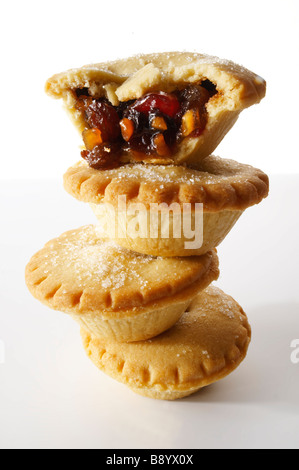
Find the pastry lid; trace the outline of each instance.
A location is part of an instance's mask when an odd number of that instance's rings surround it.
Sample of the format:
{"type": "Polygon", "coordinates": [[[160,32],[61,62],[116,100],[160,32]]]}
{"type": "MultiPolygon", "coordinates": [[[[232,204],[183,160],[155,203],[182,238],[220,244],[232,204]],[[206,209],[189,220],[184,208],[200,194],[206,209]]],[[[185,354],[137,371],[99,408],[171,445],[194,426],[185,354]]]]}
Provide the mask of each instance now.
{"type": "Polygon", "coordinates": [[[147,308],[171,302],[175,295],[179,295],[190,288],[204,288],[219,276],[217,251],[213,251],[201,256],[193,256],[185,258],[165,258],[139,254],[120,247],[103,235],[98,227],[91,225],[64,233],[59,237],[50,241],[32,257],[26,267],[26,280],[28,288],[34,297],[51,308],[73,314],[97,313],[111,317],[121,315],[125,312],[133,315],[147,308]]]}
{"type": "Polygon", "coordinates": [[[80,201],[97,204],[102,203],[108,203],[117,206],[119,196],[125,196],[127,205],[141,203],[149,208],[152,203],[165,203],[169,205],[173,203],[188,204],[202,203],[204,211],[216,212],[222,210],[244,210],[252,205],[260,203],[268,194],[269,188],[269,178],[264,172],[249,165],[239,163],[233,160],[212,156],[204,158],[196,168],[188,168],[182,165],[158,165],[128,164],[115,169],[99,171],[91,168],[84,162],[80,162],[68,169],[64,176],[64,186],[67,192],[80,201]]]}

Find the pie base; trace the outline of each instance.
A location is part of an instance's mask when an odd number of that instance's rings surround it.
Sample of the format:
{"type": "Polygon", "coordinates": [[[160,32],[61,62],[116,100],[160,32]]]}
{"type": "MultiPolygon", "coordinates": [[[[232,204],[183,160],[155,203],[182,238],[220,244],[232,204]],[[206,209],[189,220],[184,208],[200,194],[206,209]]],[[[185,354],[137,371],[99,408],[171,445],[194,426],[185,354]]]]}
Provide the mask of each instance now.
{"type": "Polygon", "coordinates": [[[216,287],[210,286],[196,297],[186,311],[172,328],[160,335],[149,340],[132,343],[122,343],[96,338],[82,329],[81,334],[84,348],[88,356],[98,368],[113,378],[123,383],[137,393],[150,398],[166,400],[173,400],[190,395],[202,388],[223,378],[236,369],[246,356],[251,337],[251,329],[245,313],[235,300],[216,287]]]}
{"type": "Polygon", "coordinates": [[[102,203],[90,205],[98,220],[103,233],[124,248],[148,255],[168,257],[202,255],[218,246],[224,239],[241,216],[244,211],[236,211],[225,210],[217,212],[204,212],[198,213],[191,211],[186,214],[186,224],[182,209],[175,214],[171,211],[164,212],[160,211],[157,216],[145,208],[138,212],[138,219],[135,212],[119,211],[111,205],[102,203]],[[184,230],[184,223],[188,228],[184,230]]]}
{"type": "Polygon", "coordinates": [[[103,315],[99,315],[99,313],[71,314],[71,317],[84,329],[95,337],[112,339],[117,342],[134,342],[152,338],[160,334],[173,326],[179,319],[199,292],[211,283],[215,276],[211,273],[207,273],[200,282],[181,293],[148,308],[133,311],[122,312],[118,318],[107,318],[103,315]]]}

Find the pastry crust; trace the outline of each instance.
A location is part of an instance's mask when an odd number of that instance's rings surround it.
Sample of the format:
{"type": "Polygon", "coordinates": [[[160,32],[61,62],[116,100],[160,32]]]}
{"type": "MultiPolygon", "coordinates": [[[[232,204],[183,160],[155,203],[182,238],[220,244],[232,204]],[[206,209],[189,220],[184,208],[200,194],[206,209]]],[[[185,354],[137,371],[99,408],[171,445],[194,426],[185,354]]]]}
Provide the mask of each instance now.
{"type": "Polygon", "coordinates": [[[173,165],[156,165],[128,164],[116,169],[99,171],[91,168],[84,162],[80,162],[68,169],[64,176],[64,186],[67,192],[81,201],[95,204],[108,203],[116,207],[118,203],[118,196],[125,196],[128,205],[141,203],[149,209],[151,203],[165,203],[169,205],[173,203],[184,204],[203,203],[203,211],[216,212],[220,210],[234,210],[241,211],[259,202],[268,195],[269,185],[268,176],[260,170],[238,162],[214,156],[208,156],[195,169],[173,165]]]}
{"type": "MultiPolygon", "coordinates": [[[[177,164],[185,163],[193,164],[212,153],[226,134],[235,123],[241,111],[250,106],[259,102],[265,96],[266,88],[266,83],[262,78],[245,68],[232,62],[203,54],[184,52],[171,52],[144,55],[140,55],[126,59],[90,65],[57,74],[50,78],[46,83],[46,91],[51,97],[63,99],[66,108],[80,133],[84,130],[85,125],[82,113],[75,109],[76,98],[73,91],[79,88],[88,88],[91,95],[97,98],[106,96],[114,106],[120,101],[139,98],[149,91],[160,91],[171,92],[193,83],[200,83],[205,80],[212,82],[216,87],[218,93],[211,98],[207,104],[208,120],[205,130],[201,136],[185,138],[179,145],[176,151],[168,161],[177,164]]],[[[159,159],[152,158],[145,158],[146,163],[160,163],[159,159]]],[[[127,154],[128,161],[135,161],[134,154],[127,154]]]]}
{"type": "Polygon", "coordinates": [[[243,212],[235,210],[221,210],[217,212],[203,212],[199,210],[182,210],[172,205],[169,210],[162,209],[157,211],[138,208],[138,211],[119,210],[110,205],[102,203],[103,204],[90,204],[105,235],[112,239],[119,245],[130,250],[149,255],[156,256],[171,257],[200,256],[217,247],[224,240],[243,212]]]}
{"type": "Polygon", "coordinates": [[[119,341],[134,341],[154,336],[173,325],[199,291],[205,288],[219,276],[218,259],[215,250],[201,257],[163,259],[138,254],[120,247],[110,240],[102,237],[94,225],[67,232],[46,244],[44,248],[32,257],[26,268],[26,283],[32,295],[50,308],[68,313],[82,325],[97,335],[111,337],[119,341]]]}
{"type": "Polygon", "coordinates": [[[84,348],[88,356],[98,368],[115,379],[123,383],[139,394],[152,398],[170,400],[187,396],[208,385],[230,374],[241,362],[245,358],[251,337],[251,330],[245,313],[236,301],[218,288],[210,286],[196,297],[177,323],[169,330],[151,340],[128,344],[119,344],[115,342],[96,338],[82,329],[81,332],[84,348]]]}
{"type": "Polygon", "coordinates": [[[169,257],[201,255],[218,246],[224,239],[246,208],[261,201],[268,193],[269,186],[268,177],[261,171],[250,166],[212,156],[204,159],[196,169],[173,165],[166,166],[158,165],[129,164],[116,169],[99,171],[92,169],[83,162],[71,167],[64,176],[64,188],[74,197],[90,204],[103,229],[103,233],[125,248],[148,255],[169,257]],[[199,210],[198,204],[202,204],[199,210]]]}

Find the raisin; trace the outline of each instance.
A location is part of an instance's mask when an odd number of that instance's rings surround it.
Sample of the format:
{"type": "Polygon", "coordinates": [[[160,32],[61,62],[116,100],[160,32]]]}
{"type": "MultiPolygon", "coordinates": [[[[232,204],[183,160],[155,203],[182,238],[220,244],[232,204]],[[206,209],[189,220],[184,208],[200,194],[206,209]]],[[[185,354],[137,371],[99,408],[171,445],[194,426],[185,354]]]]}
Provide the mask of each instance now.
{"type": "MultiPolygon", "coordinates": [[[[89,105],[91,105],[93,100],[92,97],[82,94],[84,95],[79,95],[79,98],[76,103],[75,107],[79,112],[80,110],[85,117],[85,112],[89,105]]],[[[78,90],[76,93],[78,94],[78,90]]]]}
{"type": "Polygon", "coordinates": [[[121,150],[120,145],[116,144],[101,144],[94,147],[91,151],[87,150],[83,150],[81,153],[82,158],[88,162],[89,166],[95,169],[109,169],[116,168],[121,165],[120,158],[121,150]]]}
{"type": "Polygon", "coordinates": [[[85,112],[86,116],[86,121],[89,126],[93,128],[97,128],[101,131],[103,142],[108,142],[117,140],[120,134],[119,116],[116,110],[113,106],[106,103],[102,101],[93,100],[91,104],[87,108],[85,112]]]}
{"type": "Polygon", "coordinates": [[[179,94],[179,98],[181,102],[181,109],[184,113],[188,110],[194,108],[198,108],[201,113],[205,110],[205,106],[209,99],[210,95],[207,89],[198,85],[190,85],[182,90],[179,94]]]}
{"type": "Polygon", "coordinates": [[[199,137],[203,132],[206,126],[208,117],[206,107],[206,105],[210,98],[210,94],[207,89],[199,85],[190,85],[179,93],[179,97],[181,104],[181,111],[177,118],[182,121],[181,132],[181,136],[199,137]]]}
{"type": "Polygon", "coordinates": [[[125,119],[126,118],[132,121],[134,125],[135,133],[136,134],[137,134],[141,132],[145,129],[149,129],[149,116],[142,113],[131,107],[129,107],[124,111],[123,115],[125,119]]]}
{"type": "Polygon", "coordinates": [[[143,132],[136,135],[133,135],[128,143],[126,149],[128,150],[132,150],[141,153],[148,154],[152,154],[153,152],[154,147],[153,142],[153,136],[152,132],[146,129],[145,128],[143,132]]]}

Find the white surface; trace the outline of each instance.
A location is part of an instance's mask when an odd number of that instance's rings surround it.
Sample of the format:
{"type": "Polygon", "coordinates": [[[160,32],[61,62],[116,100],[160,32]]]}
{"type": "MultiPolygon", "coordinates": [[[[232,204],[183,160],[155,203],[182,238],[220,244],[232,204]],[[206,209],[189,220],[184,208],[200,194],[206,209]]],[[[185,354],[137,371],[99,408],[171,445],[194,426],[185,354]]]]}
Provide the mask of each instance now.
{"type": "Polygon", "coordinates": [[[281,173],[281,158],[283,158],[283,172],[299,172],[298,147],[297,143],[299,96],[296,90],[296,79],[299,75],[298,51],[299,47],[299,0],[251,0],[244,4],[238,0],[214,0],[211,4],[205,0],[190,0],[185,4],[168,0],[151,0],[150,7],[144,8],[139,0],[105,2],[97,0],[52,0],[47,6],[39,0],[1,1],[0,29],[1,57],[2,74],[0,74],[1,100],[0,128],[2,133],[1,147],[2,155],[10,158],[1,158],[1,178],[32,178],[59,177],[66,166],[72,164],[82,140],[65,113],[61,108],[61,103],[48,97],[44,92],[44,82],[52,75],[70,68],[147,52],[182,50],[202,52],[237,62],[252,70],[267,80],[267,96],[260,104],[242,112],[239,120],[217,149],[217,154],[259,167],[270,173],[281,173]],[[50,161],[46,169],[44,163],[50,161]]]}
{"type": "Polygon", "coordinates": [[[51,238],[66,230],[93,222],[95,218],[87,206],[73,199],[63,191],[61,181],[3,181],[0,186],[1,222],[1,296],[0,345],[5,346],[5,361],[0,366],[0,448],[88,448],[119,449],[142,448],[148,449],[231,448],[299,448],[299,365],[291,362],[291,341],[299,339],[298,242],[299,230],[297,200],[299,176],[273,176],[271,180],[271,192],[269,198],[259,205],[247,210],[219,249],[221,276],[216,284],[235,297],[247,313],[253,329],[253,339],[246,360],[232,375],[190,397],[174,402],[157,401],[141,397],[97,370],[85,355],[81,343],[78,326],[67,315],[47,309],[29,295],[24,284],[24,267],[30,256],[51,238]]]}

